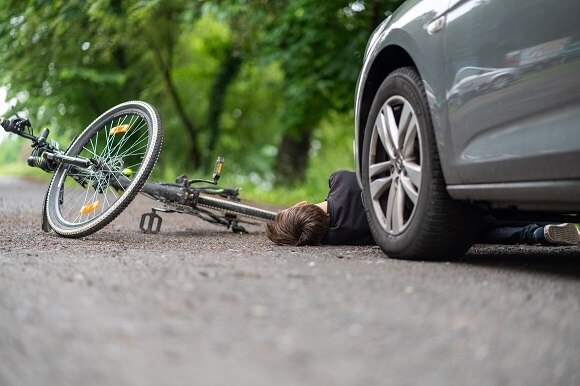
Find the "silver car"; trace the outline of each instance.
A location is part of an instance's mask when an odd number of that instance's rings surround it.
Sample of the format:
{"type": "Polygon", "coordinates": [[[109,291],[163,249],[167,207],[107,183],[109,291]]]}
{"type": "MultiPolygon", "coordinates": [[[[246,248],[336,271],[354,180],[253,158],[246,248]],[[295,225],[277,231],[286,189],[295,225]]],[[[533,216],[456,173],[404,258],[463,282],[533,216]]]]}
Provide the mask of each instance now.
{"type": "Polygon", "coordinates": [[[451,258],[465,253],[481,233],[481,218],[490,214],[498,218],[517,217],[530,222],[549,218],[564,222],[580,222],[580,140],[580,56],[567,54],[580,40],[580,1],[511,0],[412,0],[405,3],[376,29],[368,43],[356,93],[355,152],[356,168],[370,225],[376,242],[388,256],[407,259],[451,258]],[[459,86],[469,68],[505,70],[511,76],[482,87],[476,80],[459,86]]]}

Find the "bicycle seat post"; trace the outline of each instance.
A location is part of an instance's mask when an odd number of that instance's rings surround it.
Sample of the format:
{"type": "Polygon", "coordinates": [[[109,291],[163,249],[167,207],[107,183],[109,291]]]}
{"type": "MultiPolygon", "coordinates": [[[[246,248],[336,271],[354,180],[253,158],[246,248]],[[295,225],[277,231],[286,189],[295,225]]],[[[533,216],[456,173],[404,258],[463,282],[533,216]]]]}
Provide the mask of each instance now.
{"type": "Polygon", "coordinates": [[[220,156],[218,156],[214,167],[213,176],[214,184],[218,184],[217,183],[221,175],[222,170],[224,161],[224,158],[220,156]]]}

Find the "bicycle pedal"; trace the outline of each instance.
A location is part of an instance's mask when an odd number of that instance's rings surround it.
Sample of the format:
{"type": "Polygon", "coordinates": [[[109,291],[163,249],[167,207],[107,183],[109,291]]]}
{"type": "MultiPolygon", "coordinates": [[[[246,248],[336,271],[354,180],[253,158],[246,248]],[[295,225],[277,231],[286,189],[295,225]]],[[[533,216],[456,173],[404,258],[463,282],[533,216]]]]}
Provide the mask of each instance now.
{"type": "Polygon", "coordinates": [[[245,234],[249,232],[243,227],[243,226],[236,223],[237,224],[232,224],[232,226],[231,228],[233,233],[241,234],[245,234]]]}
{"type": "Polygon", "coordinates": [[[146,213],[141,216],[140,227],[141,231],[146,234],[155,234],[159,233],[161,227],[162,221],[162,217],[157,214],[153,211],[150,213],[146,213]]]}

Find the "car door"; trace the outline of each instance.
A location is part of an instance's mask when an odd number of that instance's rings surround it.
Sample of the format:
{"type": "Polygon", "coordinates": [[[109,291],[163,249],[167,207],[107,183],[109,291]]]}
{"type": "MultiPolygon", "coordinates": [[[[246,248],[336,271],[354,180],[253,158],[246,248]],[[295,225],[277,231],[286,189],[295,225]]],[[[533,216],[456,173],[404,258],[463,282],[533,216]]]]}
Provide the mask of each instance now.
{"type": "Polygon", "coordinates": [[[562,168],[562,156],[577,161],[580,154],[580,55],[566,55],[580,40],[580,0],[563,0],[555,2],[540,0],[452,0],[444,31],[444,50],[448,112],[448,137],[452,143],[454,167],[460,179],[451,183],[468,184],[501,183],[519,181],[538,181],[580,178],[580,168],[562,168]],[[480,67],[494,70],[495,76],[483,87],[476,87],[478,80],[472,78],[473,89],[461,89],[461,98],[457,98],[457,74],[467,67],[480,67]]]}

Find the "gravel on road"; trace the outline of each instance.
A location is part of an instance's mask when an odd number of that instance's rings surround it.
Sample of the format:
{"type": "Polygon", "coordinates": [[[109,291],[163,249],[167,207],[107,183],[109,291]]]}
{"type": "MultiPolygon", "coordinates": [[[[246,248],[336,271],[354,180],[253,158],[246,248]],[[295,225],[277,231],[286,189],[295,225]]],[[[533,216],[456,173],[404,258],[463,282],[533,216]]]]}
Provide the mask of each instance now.
{"type": "Polygon", "coordinates": [[[454,262],[413,262],[387,259],[377,247],[280,247],[268,242],[261,226],[249,226],[250,234],[236,234],[186,215],[166,214],[160,235],[144,235],[138,229],[139,217],[155,203],[140,196],[119,218],[99,232],[83,239],[65,239],[40,230],[40,209],[46,185],[24,180],[1,178],[0,183],[0,385],[366,385],[580,385],[580,247],[474,246],[466,256],[454,262]]]}

